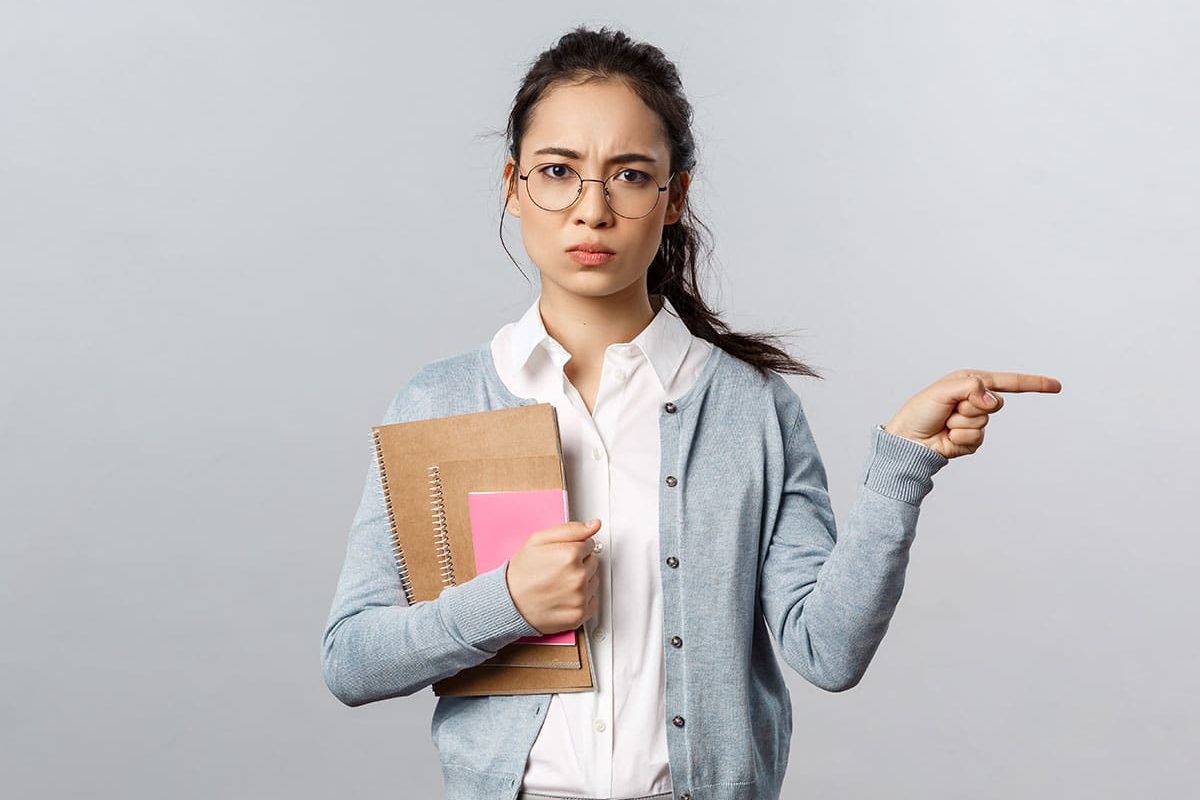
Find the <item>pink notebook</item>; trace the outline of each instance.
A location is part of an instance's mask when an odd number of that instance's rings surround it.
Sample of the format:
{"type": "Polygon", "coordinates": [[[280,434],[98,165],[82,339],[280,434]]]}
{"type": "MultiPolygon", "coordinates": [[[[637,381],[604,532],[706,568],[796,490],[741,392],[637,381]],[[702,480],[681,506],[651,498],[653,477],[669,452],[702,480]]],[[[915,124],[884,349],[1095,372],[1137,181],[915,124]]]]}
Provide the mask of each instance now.
{"type": "MultiPolygon", "coordinates": [[[[568,515],[566,490],[560,489],[544,490],[469,492],[467,498],[474,554],[476,574],[481,574],[497,567],[516,553],[533,532],[558,526],[566,522],[568,515]]],[[[522,643],[576,645],[575,630],[570,630],[543,636],[527,636],[516,640],[522,643]]]]}

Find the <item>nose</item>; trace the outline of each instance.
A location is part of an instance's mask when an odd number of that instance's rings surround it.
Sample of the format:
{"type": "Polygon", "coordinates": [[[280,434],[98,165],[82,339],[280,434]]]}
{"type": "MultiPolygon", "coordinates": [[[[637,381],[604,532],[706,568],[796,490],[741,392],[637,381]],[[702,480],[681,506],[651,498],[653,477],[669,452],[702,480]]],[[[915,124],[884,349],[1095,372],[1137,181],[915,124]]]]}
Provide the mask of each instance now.
{"type": "Polygon", "coordinates": [[[584,179],[580,197],[574,207],[575,222],[587,224],[592,227],[610,225],[613,221],[613,213],[606,200],[604,182],[597,179],[584,179]],[[589,192],[589,188],[592,183],[596,184],[593,191],[589,192]]]}

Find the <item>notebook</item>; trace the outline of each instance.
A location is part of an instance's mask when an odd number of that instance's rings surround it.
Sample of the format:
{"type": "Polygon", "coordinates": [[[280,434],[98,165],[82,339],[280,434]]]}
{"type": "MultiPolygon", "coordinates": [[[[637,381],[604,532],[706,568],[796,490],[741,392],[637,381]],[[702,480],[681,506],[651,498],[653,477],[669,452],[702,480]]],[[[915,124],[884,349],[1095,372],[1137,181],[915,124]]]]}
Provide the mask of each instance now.
{"type": "MultiPolygon", "coordinates": [[[[371,427],[393,545],[393,556],[403,594],[410,605],[436,599],[446,587],[464,583],[511,556],[523,540],[498,519],[483,516],[483,507],[498,506],[511,512],[514,503],[532,502],[523,518],[537,530],[559,524],[566,519],[566,488],[556,412],[552,404],[543,403],[371,427]],[[485,536],[500,529],[505,543],[492,542],[485,536]],[[479,564],[473,524],[480,527],[479,564]],[[548,490],[555,501],[547,504],[548,490]]],[[[587,633],[582,625],[560,643],[547,642],[544,637],[530,637],[511,643],[485,662],[433,684],[436,695],[527,694],[593,690],[594,686],[587,633]]]]}
{"type": "MultiPolygon", "coordinates": [[[[514,555],[528,539],[531,532],[558,526],[566,522],[569,514],[565,490],[551,489],[518,491],[467,491],[467,502],[476,574],[494,569],[514,555]]],[[[541,636],[522,637],[517,642],[574,646],[576,638],[573,630],[541,636]]]]}

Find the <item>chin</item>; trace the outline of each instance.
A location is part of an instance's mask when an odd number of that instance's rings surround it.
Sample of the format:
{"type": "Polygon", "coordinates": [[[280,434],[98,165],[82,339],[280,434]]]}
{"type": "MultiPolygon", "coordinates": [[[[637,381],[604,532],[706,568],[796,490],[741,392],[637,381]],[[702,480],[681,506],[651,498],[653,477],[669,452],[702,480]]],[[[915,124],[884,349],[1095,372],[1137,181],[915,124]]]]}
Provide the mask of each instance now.
{"type": "Polygon", "coordinates": [[[641,275],[629,275],[605,270],[601,267],[585,267],[568,260],[570,266],[562,270],[542,271],[542,281],[549,280],[565,291],[576,295],[590,297],[603,297],[622,291],[639,279],[641,275]]]}

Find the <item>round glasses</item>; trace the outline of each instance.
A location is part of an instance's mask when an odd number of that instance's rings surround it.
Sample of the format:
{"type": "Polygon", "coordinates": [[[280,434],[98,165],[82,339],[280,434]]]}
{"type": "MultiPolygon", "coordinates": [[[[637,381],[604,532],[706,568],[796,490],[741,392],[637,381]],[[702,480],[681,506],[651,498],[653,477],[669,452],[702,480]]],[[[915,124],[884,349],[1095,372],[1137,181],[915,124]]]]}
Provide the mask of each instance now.
{"type": "Polygon", "coordinates": [[[603,185],[605,200],[612,211],[619,216],[630,219],[637,219],[649,215],[657,205],[661,193],[666,191],[675,173],[668,177],[666,186],[658,186],[652,175],[643,171],[624,167],[605,180],[582,178],[578,172],[564,163],[546,162],[531,169],[528,174],[519,176],[526,184],[527,194],[538,207],[551,212],[562,211],[574,204],[582,194],[584,181],[598,182],[603,185]]]}

